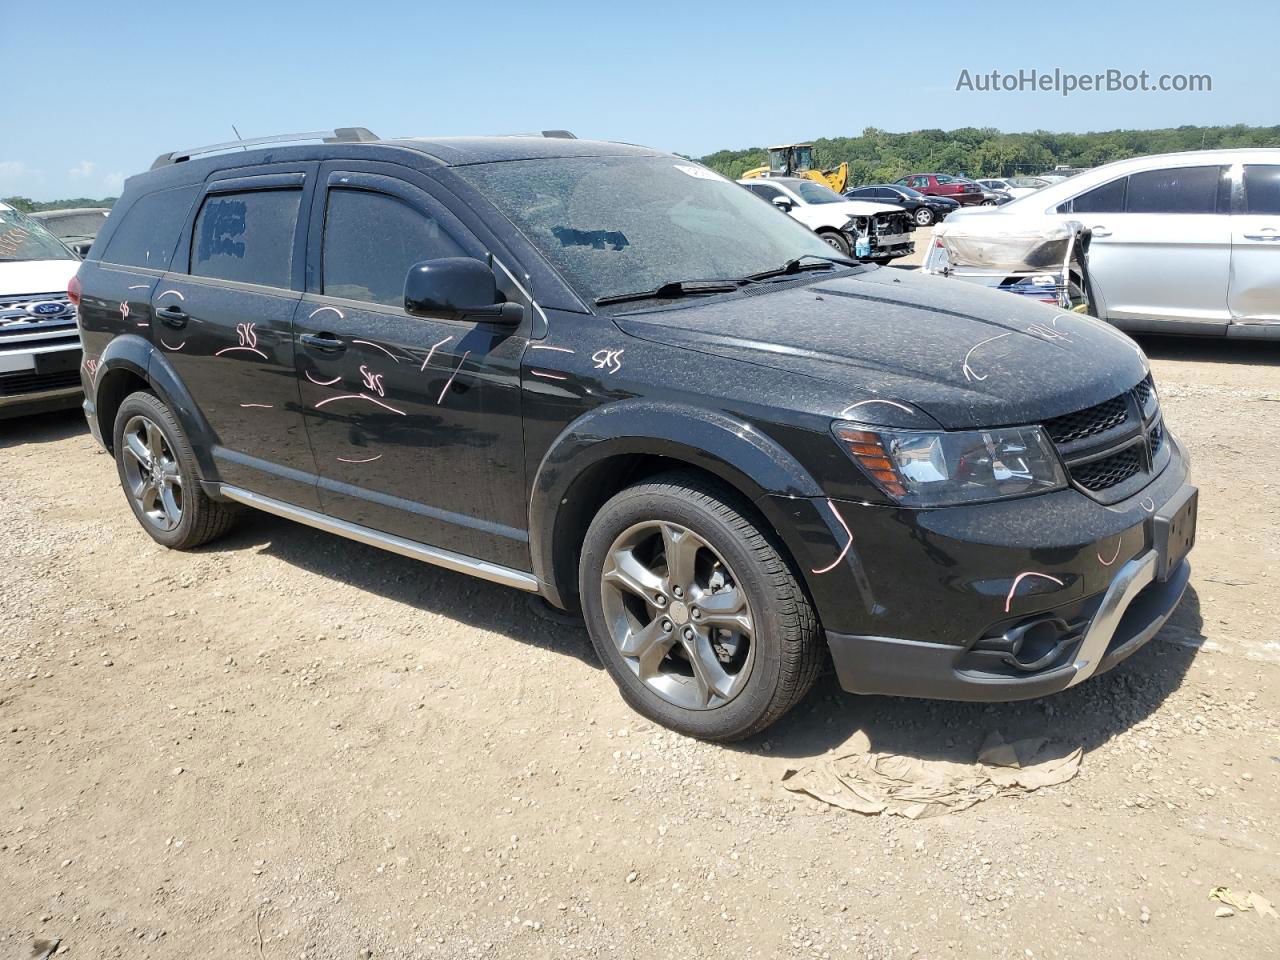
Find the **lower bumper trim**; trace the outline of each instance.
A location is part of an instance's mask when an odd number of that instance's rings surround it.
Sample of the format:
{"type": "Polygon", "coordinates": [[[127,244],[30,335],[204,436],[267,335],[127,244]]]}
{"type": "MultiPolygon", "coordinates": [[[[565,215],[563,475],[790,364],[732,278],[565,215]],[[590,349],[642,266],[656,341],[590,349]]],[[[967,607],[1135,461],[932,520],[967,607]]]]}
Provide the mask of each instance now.
{"type": "Polygon", "coordinates": [[[1153,550],[1131,561],[1115,577],[1071,662],[1042,672],[1020,676],[986,675],[956,668],[967,648],[886,637],[826,633],[829,647],[841,686],[848,692],[938,699],[991,702],[1031,699],[1059,692],[1120,663],[1154,637],[1178,605],[1190,579],[1190,564],[1184,559],[1164,582],[1155,579],[1157,556],[1153,550]]]}

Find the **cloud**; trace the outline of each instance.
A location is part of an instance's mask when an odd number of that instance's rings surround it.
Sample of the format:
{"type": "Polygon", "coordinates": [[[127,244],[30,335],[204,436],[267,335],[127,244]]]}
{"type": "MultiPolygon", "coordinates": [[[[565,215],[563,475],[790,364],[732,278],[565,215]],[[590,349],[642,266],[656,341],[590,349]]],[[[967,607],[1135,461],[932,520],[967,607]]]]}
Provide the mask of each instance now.
{"type": "Polygon", "coordinates": [[[95,164],[88,160],[81,160],[77,165],[68,171],[68,175],[72,178],[82,178],[89,177],[94,172],[95,164]]]}
{"type": "Polygon", "coordinates": [[[13,189],[13,185],[35,177],[35,172],[21,161],[0,161],[0,190],[6,190],[13,189]]]}

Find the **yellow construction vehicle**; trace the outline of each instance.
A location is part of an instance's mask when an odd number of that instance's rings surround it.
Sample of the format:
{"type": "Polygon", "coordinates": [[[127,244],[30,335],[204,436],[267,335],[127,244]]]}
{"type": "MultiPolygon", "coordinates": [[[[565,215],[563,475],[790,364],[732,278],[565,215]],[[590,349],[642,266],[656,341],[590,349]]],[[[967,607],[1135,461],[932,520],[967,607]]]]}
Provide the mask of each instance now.
{"type": "Polygon", "coordinates": [[[777,176],[793,176],[807,178],[826,185],[841,194],[848,184],[848,163],[844,162],[834,169],[822,171],[813,167],[813,145],[802,143],[769,147],[770,162],[767,167],[763,166],[746,171],[742,176],[746,178],[777,176]]]}

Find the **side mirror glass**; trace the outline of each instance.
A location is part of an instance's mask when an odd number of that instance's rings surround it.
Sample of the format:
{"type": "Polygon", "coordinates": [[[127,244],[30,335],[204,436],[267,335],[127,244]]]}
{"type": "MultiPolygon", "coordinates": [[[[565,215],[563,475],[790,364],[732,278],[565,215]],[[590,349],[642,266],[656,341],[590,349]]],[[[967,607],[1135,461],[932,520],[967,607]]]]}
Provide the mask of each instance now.
{"type": "Polygon", "coordinates": [[[788,197],[777,197],[772,199],[774,205],[784,212],[790,212],[794,206],[793,202],[788,197]]]}
{"type": "Polygon", "coordinates": [[[500,301],[494,274],[488,264],[473,258],[457,257],[420,261],[410,268],[405,281],[404,308],[411,315],[437,319],[474,319],[514,325],[522,319],[525,310],[521,304],[500,301]]]}

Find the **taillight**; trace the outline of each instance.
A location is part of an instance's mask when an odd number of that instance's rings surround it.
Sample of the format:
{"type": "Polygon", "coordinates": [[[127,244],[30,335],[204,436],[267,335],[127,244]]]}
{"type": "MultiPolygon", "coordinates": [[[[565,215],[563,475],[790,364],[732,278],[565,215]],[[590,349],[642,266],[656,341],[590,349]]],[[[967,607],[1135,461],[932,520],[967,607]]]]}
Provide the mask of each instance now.
{"type": "Polygon", "coordinates": [[[68,285],[67,292],[68,298],[73,305],[79,307],[81,300],[81,284],[77,275],[73,275],[68,285]]]}

